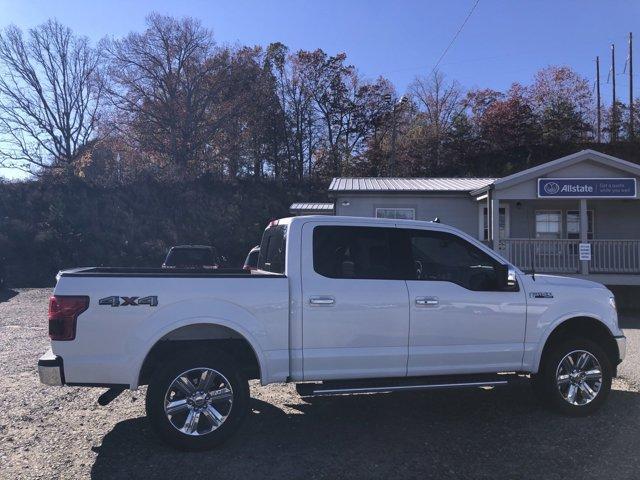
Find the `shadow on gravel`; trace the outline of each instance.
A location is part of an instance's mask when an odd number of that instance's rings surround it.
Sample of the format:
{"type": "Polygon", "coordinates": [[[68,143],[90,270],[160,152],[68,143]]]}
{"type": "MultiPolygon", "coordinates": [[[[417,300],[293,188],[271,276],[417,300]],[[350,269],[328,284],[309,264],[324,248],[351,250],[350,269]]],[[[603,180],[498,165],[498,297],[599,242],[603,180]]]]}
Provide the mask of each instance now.
{"type": "Polygon", "coordinates": [[[0,292],[0,302],[5,302],[16,296],[19,292],[12,289],[1,289],[0,292]]]}
{"type": "Polygon", "coordinates": [[[161,444],[153,435],[145,419],[137,418],[121,422],[105,436],[92,469],[94,479],[133,478],[236,478],[246,480],[257,478],[461,478],[636,478],[640,463],[637,453],[640,428],[640,393],[613,390],[605,408],[590,418],[567,418],[546,411],[535,403],[527,386],[510,389],[367,395],[319,398],[290,405],[291,414],[260,400],[252,400],[252,412],[237,435],[219,449],[207,452],[189,453],[175,451],[161,444]]]}
{"type": "Polygon", "coordinates": [[[623,329],[640,329],[640,312],[635,312],[633,313],[626,313],[619,316],[619,327],[623,329]]]}

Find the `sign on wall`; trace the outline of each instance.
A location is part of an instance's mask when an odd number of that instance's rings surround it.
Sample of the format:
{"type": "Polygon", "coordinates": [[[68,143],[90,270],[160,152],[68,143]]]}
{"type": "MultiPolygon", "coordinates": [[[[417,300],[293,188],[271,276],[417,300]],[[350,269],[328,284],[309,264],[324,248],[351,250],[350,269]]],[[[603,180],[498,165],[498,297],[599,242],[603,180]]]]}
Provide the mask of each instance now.
{"type": "Polygon", "coordinates": [[[538,197],[543,198],[636,198],[636,178],[538,178],[538,197]]]}

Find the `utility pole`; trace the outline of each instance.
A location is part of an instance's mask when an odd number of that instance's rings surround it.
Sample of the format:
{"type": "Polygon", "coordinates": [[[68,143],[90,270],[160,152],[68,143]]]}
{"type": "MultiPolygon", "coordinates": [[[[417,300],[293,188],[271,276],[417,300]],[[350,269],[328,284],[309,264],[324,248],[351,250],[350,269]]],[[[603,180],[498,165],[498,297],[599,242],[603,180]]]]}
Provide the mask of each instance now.
{"type": "Polygon", "coordinates": [[[397,128],[397,120],[398,110],[402,108],[408,99],[403,95],[398,101],[394,102],[392,112],[392,128],[391,149],[391,153],[389,158],[388,169],[388,176],[392,178],[395,174],[396,164],[396,150],[397,128]]]}
{"type": "Polygon", "coordinates": [[[397,126],[397,122],[396,113],[397,105],[398,104],[394,103],[392,113],[392,129],[391,148],[391,152],[389,160],[388,173],[388,177],[393,177],[395,173],[396,155],[396,148],[397,126]]]}
{"type": "Polygon", "coordinates": [[[634,141],[634,108],[633,101],[634,103],[633,94],[633,75],[632,38],[632,32],[629,32],[629,42],[628,40],[629,55],[628,59],[629,63],[629,139],[627,140],[634,141]]]}
{"type": "Polygon", "coordinates": [[[601,111],[600,76],[600,72],[599,55],[596,58],[596,79],[597,101],[597,143],[601,143],[601,111]]]}
{"type": "Polygon", "coordinates": [[[612,88],[612,104],[611,125],[610,142],[613,142],[617,141],[618,126],[617,121],[616,89],[615,61],[615,45],[611,43],[611,66],[612,88]]]}

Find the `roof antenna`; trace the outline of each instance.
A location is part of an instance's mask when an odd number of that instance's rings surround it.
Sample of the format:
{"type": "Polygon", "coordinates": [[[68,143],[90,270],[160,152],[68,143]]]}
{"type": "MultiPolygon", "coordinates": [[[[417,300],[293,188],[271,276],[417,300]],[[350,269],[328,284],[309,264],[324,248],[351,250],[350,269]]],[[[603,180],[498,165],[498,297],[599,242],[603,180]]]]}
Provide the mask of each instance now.
{"type": "MultiPolygon", "coordinates": [[[[529,240],[530,248],[531,268],[531,272],[532,280],[535,281],[535,249],[533,241],[533,234],[531,224],[531,213],[528,209],[526,213],[527,221],[527,225],[529,240]]],[[[515,205],[519,208],[522,208],[522,203],[519,202],[515,205]]]]}
{"type": "Polygon", "coordinates": [[[434,223],[441,223],[439,217],[435,217],[432,221],[434,223]]]}

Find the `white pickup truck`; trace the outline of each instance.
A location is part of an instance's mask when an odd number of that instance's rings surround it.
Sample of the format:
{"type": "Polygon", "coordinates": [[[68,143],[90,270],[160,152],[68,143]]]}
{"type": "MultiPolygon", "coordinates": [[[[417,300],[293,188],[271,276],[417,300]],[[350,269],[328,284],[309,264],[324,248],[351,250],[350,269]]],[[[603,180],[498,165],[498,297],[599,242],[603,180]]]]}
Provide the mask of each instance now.
{"type": "Polygon", "coordinates": [[[569,415],[586,415],[603,404],[625,351],[625,337],[619,328],[614,297],[603,285],[583,280],[523,273],[486,246],[461,231],[439,223],[347,217],[310,216],[283,219],[269,224],[262,239],[257,272],[105,268],[84,268],[60,272],[49,310],[49,330],[53,348],[38,361],[40,380],[47,385],[99,386],[110,388],[98,401],[105,405],[123,390],[147,385],[146,412],[159,436],[178,448],[205,449],[220,443],[237,429],[249,406],[248,379],[259,379],[262,385],[295,381],[301,396],[505,385],[512,379],[530,376],[534,391],[558,410],[569,415]]]}

